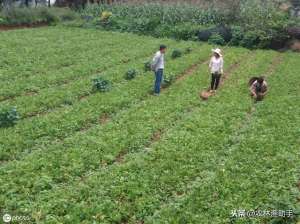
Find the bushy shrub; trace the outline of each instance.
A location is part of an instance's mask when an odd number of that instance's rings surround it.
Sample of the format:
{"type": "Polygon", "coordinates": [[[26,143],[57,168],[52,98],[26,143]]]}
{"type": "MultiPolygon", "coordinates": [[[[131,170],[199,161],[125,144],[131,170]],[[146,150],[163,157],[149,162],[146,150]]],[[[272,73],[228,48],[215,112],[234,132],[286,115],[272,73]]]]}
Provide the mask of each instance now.
{"type": "Polygon", "coordinates": [[[8,127],[12,126],[16,124],[19,118],[18,112],[17,111],[15,107],[11,108],[4,108],[0,109],[0,127],[8,127]]]}
{"type": "Polygon", "coordinates": [[[103,79],[102,77],[97,77],[99,78],[96,78],[92,80],[93,84],[93,90],[96,91],[105,92],[110,91],[112,86],[110,81],[108,80],[103,79]]]}
{"type": "Polygon", "coordinates": [[[204,41],[208,41],[213,35],[217,35],[221,36],[224,41],[227,42],[231,40],[232,36],[230,28],[226,27],[222,25],[218,26],[201,30],[198,32],[198,36],[199,40],[204,41]]]}
{"type": "Polygon", "coordinates": [[[109,17],[105,23],[99,24],[95,23],[95,27],[101,26],[108,30],[127,32],[150,35],[157,37],[169,37],[181,40],[196,40],[207,41],[211,38],[210,42],[221,44],[230,42],[231,45],[241,45],[250,48],[266,48],[272,46],[272,43],[280,44],[286,41],[288,37],[287,27],[298,26],[299,20],[289,17],[288,13],[280,11],[276,2],[269,0],[246,0],[244,1],[239,1],[235,4],[233,9],[227,8],[230,12],[217,7],[213,7],[204,9],[191,4],[180,3],[176,4],[164,4],[160,3],[142,4],[118,4],[108,5],[104,4],[96,5],[90,5],[81,11],[82,15],[87,16],[91,16],[94,18],[99,18],[103,12],[112,12],[113,15],[109,17]],[[232,28],[223,24],[232,24],[232,28]],[[293,25],[291,21],[295,21],[293,25]],[[222,37],[223,41],[218,37],[222,37]]]}
{"type": "Polygon", "coordinates": [[[76,12],[69,9],[63,8],[50,8],[46,7],[30,8],[23,8],[14,7],[7,9],[3,9],[1,12],[1,16],[6,23],[6,24],[17,25],[28,25],[40,23],[45,23],[52,24],[56,23],[60,21],[66,21],[73,20],[79,18],[78,14],[76,12]]]}
{"type": "Polygon", "coordinates": [[[151,61],[148,61],[144,63],[144,71],[146,72],[151,71],[151,61]]]}
{"type": "Polygon", "coordinates": [[[168,75],[167,75],[163,78],[162,85],[163,88],[170,87],[168,86],[172,85],[172,83],[176,80],[176,76],[172,74],[168,75]]]}
{"type": "Polygon", "coordinates": [[[226,26],[222,25],[219,25],[221,26],[217,26],[215,29],[215,32],[214,33],[218,34],[222,37],[225,42],[229,42],[231,40],[232,36],[232,32],[230,28],[226,26]]]}
{"type": "Polygon", "coordinates": [[[196,37],[199,30],[202,26],[196,24],[190,23],[182,23],[184,24],[180,24],[173,26],[172,27],[171,32],[171,36],[168,36],[175,39],[182,40],[192,40],[196,37]]]}
{"type": "Polygon", "coordinates": [[[184,53],[187,54],[191,53],[192,52],[192,48],[191,47],[187,47],[186,49],[185,47],[184,53]]]}
{"type": "Polygon", "coordinates": [[[258,46],[259,42],[259,36],[257,32],[255,31],[249,31],[244,33],[243,38],[240,42],[240,45],[247,48],[256,48],[258,46]]]}
{"type": "MultiPolygon", "coordinates": [[[[7,22],[4,18],[0,17],[0,25],[4,25],[8,23],[7,22]]],[[[1,17],[1,13],[0,15],[1,17]]]]}
{"type": "Polygon", "coordinates": [[[225,42],[221,35],[217,34],[215,34],[211,36],[208,41],[210,44],[220,45],[224,45],[225,43],[225,42]]]}
{"type": "Polygon", "coordinates": [[[84,8],[81,12],[84,15],[92,15],[96,17],[100,16],[102,12],[107,11],[111,12],[117,17],[121,19],[130,18],[128,19],[133,20],[139,18],[149,18],[156,20],[161,21],[161,24],[166,24],[173,25],[187,23],[191,22],[202,25],[208,23],[212,24],[224,21],[224,15],[223,11],[219,11],[213,8],[204,9],[199,7],[195,7],[195,5],[182,3],[178,4],[145,3],[140,4],[91,4],[84,8]]]}
{"type": "MultiPolygon", "coordinates": [[[[107,30],[117,30],[122,31],[120,24],[123,23],[114,16],[113,15],[108,18],[109,19],[103,20],[99,20],[97,19],[93,21],[96,26],[100,26],[107,30]]],[[[126,31],[126,30],[127,29],[123,30],[126,31]]],[[[122,27],[124,28],[123,25],[122,27]]]]}
{"type": "Polygon", "coordinates": [[[198,39],[201,41],[208,41],[209,39],[213,34],[212,29],[202,29],[204,30],[200,30],[198,33],[198,39]]]}
{"type": "Polygon", "coordinates": [[[173,36],[173,26],[166,24],[162,24],[158,26],[154,29],[154,30],[151,35],[158,38],[169,38],[173,36]]]}
{"type": "Polygon", "coordinates": [[[107,11],[103,11],[101,15],[100,20],[103,20],[101,21],[109,19],[112,15],[112,13],[107,11]]]}
{"type": "Polygon", "coordinates": [[[173,51],[171,56],[173,60],[174,59],[178,58],[182,56],[182,51],[178,49],[176,49],[174,50],[173,51]]]}
{"type": "Polygon", "coordinates": [[[155,29],[157,27],[160,25],[160,20],[156,18],[148,18],[143,17],[139,18],[136,18],[131,21],[132,26],[131,27],[129,31],[142,34],[151,34],[155,29]]]}
{"type": "Polygon", "coordinates": [[[49,24],[55,24],[59,22],[60,20],[60,19],[53,11],[48,9],[49,8],[44,8],[40,10],[40,14],[39,12],[41,18],[42,18],[43,22],[47,22],[49,24]]]}
{"type": "Polygon", "coordinates": [[[232,40],[231,38],[230,44],[234,46],[238,46],[240,45],[242,40],[244,36],[244,32],[242,28],[239,26],[233,26],[231,27],[232,33],[232,40]]]}
{"type": "Polygon", "coordinates": [[[9,9],[1,12],[3,13],[1,13],[6,21],[10,24],[17,24],[15,25],[24,24],[31,24],[37,22],[42,22],[39,20],[43,20],[40,18],[38,18],[38,13],[29,8],[15,8],[13,7],[9,9]]]}
{"type": "Polygon", "coordinates": [[[67,8],[63,8],[51,7],[46,9],[51,12],[51,13],[59,18],[59,20],[64,21],[72,21],[80,18],[79,14],[73,10],[67,8]]]}
{"type": "Polygon", "coordinates": [[[237,16],[237,21],[238,25],[242,26],[245,32],[244,37],[242,41],[242,46],[253,48],[265,48],[270,46],[272,41],[280,39],[284,40],[287,36],[286,28],[287,28],[290,21],[288,13],[278,10],[278,7],[274,1],[269,1],[254,0],[250,1],[242,1],[240,8],[241,8],[240,12],[237,16]]]}
{"type": "Polygon", "coordinates": [[[129,80],[134,79],[137,75],[137,71],[135,69],[131,69],[129,70],[125,73],[125,77],[123,77],[127,80],[129,80]]]}

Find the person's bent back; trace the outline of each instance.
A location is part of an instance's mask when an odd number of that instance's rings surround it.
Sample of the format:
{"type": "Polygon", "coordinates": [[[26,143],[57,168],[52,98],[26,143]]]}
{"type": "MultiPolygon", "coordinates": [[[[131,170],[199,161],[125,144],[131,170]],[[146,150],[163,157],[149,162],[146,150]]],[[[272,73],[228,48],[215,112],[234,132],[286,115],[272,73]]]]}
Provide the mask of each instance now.
{"type": "Polygon", "coordinates": [[[263,100],[263,99],[267,93],[268,92],[268,88],[267,83],[263,77],[259,77],[255,79],[252,79],[253,83],[251,85],[250,89],[251,95],[255,100],[259,101],[263,100]]]}

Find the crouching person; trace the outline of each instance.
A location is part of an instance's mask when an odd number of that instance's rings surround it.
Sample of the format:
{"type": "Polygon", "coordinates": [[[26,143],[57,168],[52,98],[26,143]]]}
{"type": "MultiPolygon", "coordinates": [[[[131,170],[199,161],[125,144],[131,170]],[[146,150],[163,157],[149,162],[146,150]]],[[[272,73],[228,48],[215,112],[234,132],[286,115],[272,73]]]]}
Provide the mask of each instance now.
{"type": "Polygon", "coordinates": [[[255,77],[251,79],[249,83],[251,87],[250,88],[251,95],[256,101],[260,101],[263,100],[266,95],[268,91],[268,88],[267,83],[264,78],[264,77],[255,77]]]}
{"type": "Polygon", "coordinates": [[[152,61],[151,68],[154,71],[155,75],[154,91],[154,95],[158,95],[160,94],[161,84],[163,78],[164,66],[164,55],[166,51],[167,47],[165,45],[161,45],[158,52],[157,51],[152,61]]]}

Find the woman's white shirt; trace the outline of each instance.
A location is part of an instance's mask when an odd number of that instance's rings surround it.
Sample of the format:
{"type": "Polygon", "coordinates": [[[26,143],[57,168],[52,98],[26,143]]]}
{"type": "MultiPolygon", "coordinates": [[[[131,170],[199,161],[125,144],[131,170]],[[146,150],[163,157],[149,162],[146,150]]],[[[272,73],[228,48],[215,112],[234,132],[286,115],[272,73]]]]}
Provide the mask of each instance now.
{"type": "Polygon", "coordinates": [[[224,65],[223,57],[215,58],[217,57],[213,56],[210,61],[209,68],[210,66],[211,72],[212,73],[221,73],[222,75],[223,71],[223,63],[224,65]]]}

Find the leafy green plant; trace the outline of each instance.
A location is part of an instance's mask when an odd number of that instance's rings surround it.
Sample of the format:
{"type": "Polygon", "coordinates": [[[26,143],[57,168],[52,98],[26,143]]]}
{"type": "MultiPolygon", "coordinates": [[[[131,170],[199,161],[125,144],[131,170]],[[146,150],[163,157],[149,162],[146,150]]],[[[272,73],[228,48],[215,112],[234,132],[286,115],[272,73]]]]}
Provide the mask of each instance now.
{"type": "Polygon", "coordinates": [[[108,80],[103,79],[102,77],[97,77],[99,78],[96,78],[92,80],[93,84],[93,89],[94,91],[107,92],[111,90],[112,85],[110,81],[108,80]]]}
{"type": "Polygon", "coordinates": [[[162,24],[156,27],[155,28],[151,34],[153,36],[159,38],[167,38],[174,37],[173,26],[172,26],[168,24],[162,24]]]}
{"type": "Polygon", "coordinates": [[[5,19],[1,17],[0,18],[0,24],[2,25],[7,23],[6,19],[5,19]]]}
{"type": "Polygon", "coordinates": [[[208,41],[210,44],[220,45],[224,45],[225,43],[225,42],[221,35],[217,34],[215,34],[211,36],[208,41]]]}
{"type": "Polygon", "coordinates": [[[202,26],[197,24],[189,23],[182,23],[184,24],[179,24],[175,26],[172,26],[171,30],[172,30],[170,35],[168,36],[179,40],[191,40],[196,37],[199,30],[202,26]]]}
{"type": "Polygon", "coordinates": [[[24,8],[12,7],[7,9],[3,9],[1,12],[1,16],[7,24],[12,25],[29,25],[38,23],[42,23],[55,24],[61,21],[67,21],[74,20],[79,18],[79,14],[74,11],[70,10],[72,9],[51,7],[51,8],[46,7],[28,8],[24,8]]]}
{"type": "Polygon", "coordinates": [[[199,40],[202,41],[208,41],[213,35],[217,35],[221,36],[224,41],[227,42],[231,40],[232,36],[231,31],[228,27],[223,25],[221,25],[217,26],[209,27],[199,31],[198,36],[199,40]]]}
{"type": "Polygon", "coordinates": [[[239,46],[240,45],[242,40],[244,36],[244,33],[242,27],[238,26],[233,26],[231,27],[232,33],[232,38],[230,42],[230,45],[237,46],[239,46]]]}
{"type": "Polygon", "coordinates": [[[172,85],[172,83],[176,80],[176,76],[172,74],[168,75],[166,75],[163,79],[162,83],[162,87],[165,88],[170,87],[168,86],[172,85]]]}
{"type": "Polygon", "coordinates": [[[146,61],[144,64],[144,71],[147,72],[147,71],[151,71],[151,61],[146,61]]]}
{"type": "MultiPolygon", "coordinates": [[[[278,8],[278,2],[257,0],[242,1],[237,4],[231,0],[233,8],[225,10],[218,3],[211,3],[216,7],[201,8],[191,4],[186,4],[182,3],[169,5],[160,3],[142,4],[120,4],[108,5],[104,4],[96,5],[90,5],[80,12],[85,16],[91,16],[98,18],[102,13],[113,12],[112,16],[100,25],[108,30],[115,30],[123,32],[130,32],[158,37],[167,37],[182,40],[194,40],[207,41],[211,38],[210,43],[214,43],[223,44],[221,39],[212,35],[220,35],[226,43],[230,42],[233,45],[239,45],[248,46],[248,48],[265,48],[269,47],[274,48],[272,42],[283,47],[289,37],[286,30],[289,24],[299,24],[299,21],[291,17],[287,13],[281,12],[278,8]],[[248,33],[244,42],[242,40],[246,34],[240,30],[231,30],[228,26],[223,24],[230,24],[234,27],[242,27],[245,32],[256,32],[258,36],[258,44],[255,40],[252,44],[248,33]]],[[[97,23],[93,27],[99,27],[97,23]]]]}
{"type": "Polygon", "coordinates": [[[178,58],[182,56],[182,51],[178,49],[174,49],[176,50],[173,50],[171,55],[172,59],[174,59],[178,58]]]}
{"type": "Polygon", "coordinates": [[[47,8],[42,8],[40,12],[41,16],[44,17],[45,22],[46,22],[50,24],[55,24],[59,22],[60,20],[60,19],[56,14],[55,12],[51,10],[51,11],[47,8]]]}
{"type": "Polygon", "coordinates": [[[107,11],[103,11],[105,12],[102,12],[100,19],[100,20],[104,21],[102,20],[108,20],[112,15],[112,13],[107,11]]]}
{"type": "Polygon", "coordinates": [[[247,48],[256,48],[258,45],[260,41],[259,38],[258,32],[256,31],[247,31],[249,32],[245,32],[243,38],[240,42],[240,45],[247,48]]]}
{"type": "Polygon", "coordinates": [[[10,108],[1,108],[0,111],[0,127],[8,127],[12,126],[16,124],[19,118],[19,116],[16,108],[14,107],[10,108]]]}
{"type": "Polygon", "coordinates": [[[128,80],[134,79],[137,75],[137,71],[135,69],[132,69],[128,70],[125,74],[125,79],[128,80]]]}
{"type": "Polygon", "coordinates": [[[191,47],[187,47],[186,49],[185,47],[184,53],[187,54],[191,53],[192,52],[192,48],[191,47]]]}

